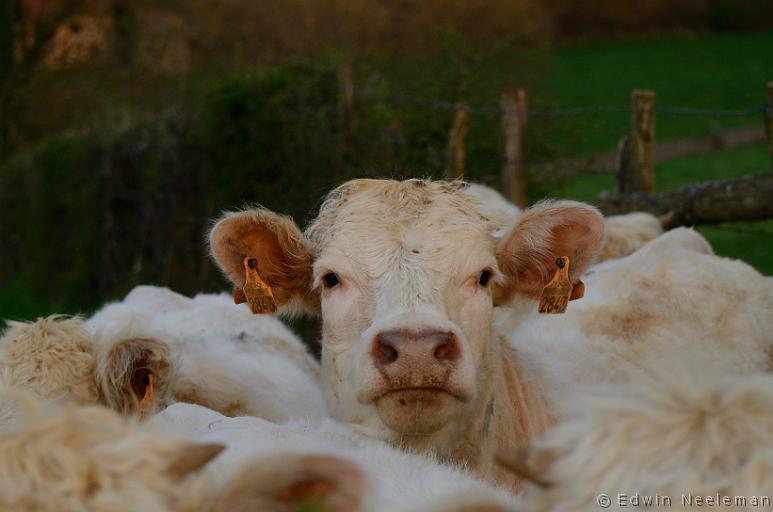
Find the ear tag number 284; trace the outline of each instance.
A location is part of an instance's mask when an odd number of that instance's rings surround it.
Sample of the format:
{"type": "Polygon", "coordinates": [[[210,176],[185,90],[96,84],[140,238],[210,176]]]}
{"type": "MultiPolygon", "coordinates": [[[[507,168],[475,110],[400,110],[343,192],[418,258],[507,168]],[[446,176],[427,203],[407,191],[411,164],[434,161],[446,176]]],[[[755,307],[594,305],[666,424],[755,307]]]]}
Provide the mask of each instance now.
{"type": "Polygon", "coordinates": [[[258,268],[257,259],[247,257],[243,259],[243,264],[245,271],[245,283],[242,289],[235,288],[233,294],[234,302],[238,304],[247,302],[253,314],[268,314],[276,312],[277,306],[271,288],[260,276],[258,272],[258,268]]]}
{"type": "Polygon", "coordinates": [[[568,256],[563,256],[556,259],[556,273],[543,289],[540,298],[538,310],[540,314],[560,314],[565,312],[569,301],[581,298],[584,294],[584,285],[581,280],[573,286],[569,278],[569,274],[570,260],[568,256]]]}

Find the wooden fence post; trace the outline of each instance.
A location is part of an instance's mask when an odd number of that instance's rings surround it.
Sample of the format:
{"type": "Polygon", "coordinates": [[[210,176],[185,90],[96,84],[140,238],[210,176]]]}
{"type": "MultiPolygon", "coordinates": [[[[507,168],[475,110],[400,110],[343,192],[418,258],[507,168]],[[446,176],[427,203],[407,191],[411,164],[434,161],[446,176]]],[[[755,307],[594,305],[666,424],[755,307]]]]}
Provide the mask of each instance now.
{"type": "Polygon", "coordinates": [[[448,161],[448,166],[446,170],[446,175],[449,180],[463,180],[465,163],[465,139],[468,131],[469,109],[465,103],[460,102],[455,105],[453,121],[449,134],[448,161]]]}
{"type": "Polygon", "coordinates": [[[525,208],[528,204],[524,143],[525,132],[527,121],[528,104],[526,92],[523,88],[515,91],[507,91],[502,94],[500,103],[502,112],[501,126],[504,142],[504,161],[502,172],[503,191],[508,199],[521,208],[525,208]]]}
{"type": "Polygon", "coordinates": [[[617,177],[618,189],[619,193],[644,192],[653,192],[655,187],[654,153],[655,137],[655,91],[645,90],[633,90],[631,97],[632,102],[631,133],[622,139],[619,146],[618,172],[617,177]]]}
{"type": "Polygon", "coordinates": [[[766,135],[768,144],[768,150],[771,161],[771,169],[773,172],[773,80],[767,83],[767,93],[766,110],[764,114],[766,135]]]}

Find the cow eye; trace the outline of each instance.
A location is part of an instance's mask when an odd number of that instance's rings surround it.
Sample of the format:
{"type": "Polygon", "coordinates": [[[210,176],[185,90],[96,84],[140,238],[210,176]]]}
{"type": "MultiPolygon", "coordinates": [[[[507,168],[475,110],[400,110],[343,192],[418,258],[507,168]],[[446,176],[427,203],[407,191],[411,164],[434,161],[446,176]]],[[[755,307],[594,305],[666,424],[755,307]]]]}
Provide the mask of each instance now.
{"type": "Polygon", "coordinates": [[[328,288],[332,288],[336,286],[340,283],[339,277],[335,273],[331,272],[324,275],[322,279],[325,287],[328,288]]]}
{"type": "Polygon", "coordinates": [[[479,284],[485,288],[488,284],[490,280],[491,276],[491,271],[487,270],[483,270],[480,275],[479,280],[479,284]]]}

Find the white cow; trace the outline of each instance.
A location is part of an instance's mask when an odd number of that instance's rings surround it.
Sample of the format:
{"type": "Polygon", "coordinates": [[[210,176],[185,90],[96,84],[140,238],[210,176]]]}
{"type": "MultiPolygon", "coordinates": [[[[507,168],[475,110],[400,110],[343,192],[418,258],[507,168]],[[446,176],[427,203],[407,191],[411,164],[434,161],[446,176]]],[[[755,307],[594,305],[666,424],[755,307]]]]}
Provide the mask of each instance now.
{"type": "Polygon", "coordinates": [[[296,336],[276,318],[253,316],[245,307],[235,307],[230,296],[204,294],[191,299],[162,288],[144,286],[135,288],[123,301],[105,306],[84,324],[79,318],[54,316],[27,323],[12,321],[0,340],[0,376],[7,385],[25,388],[48,400],[81,404],[104,404],[121,413],[146,416],[176,401],[199,403],[229,415],[249,414],[275,421],[328,415],[319,384],[319,365],[296,336]]]}
{"type": "Polygon", "coordinates": [[[654,239],[663,234],[663,228],[660,220],[652,214],[644,212],[634,212],[626,214],[605,217],[605,242],[597,259],[598,262],[624,257],[633,253],[649,241],[654,239]]]}
{"type": "Polygon", "coordinates": [[[521,378],[523,367],[504,339],[492,332],[493,305],[518,293],[535,299],[555,269],[555,256],[568,255],[572,261],[570,274],[574,282],[595,257],[603,238],[603,220],[593,207],[574,202],[547,202],[528,210],[506,236],[499,240],[491,235],[492,225],[458,184],[412,180],[404,182],[355,179],[332,192],[304,237],[291,219],[260,209],[227,214],[213,227],[210,238],[213,257],[238,288],[245,283],[245,259],[254,259],[261,278],[269,284],[280,308],[321,311],[323,319],[322,348],[323,387],[333,416],[400,445],[436,452],[442,459],[466,463],[488,477],[499,470],[493,464],[493,452],[500,447],[523,443],[546,427],[550,420],[538,389],[521,378]]]}
{"type": "Polygon", "coordinates": [[[624,380],[625,365],[639,352],[671,350],[667,338],[677,337],[675,348],[716,330],[717,343],[706,339],[705,346],[719,357],[732,353],[740,368],[751,369],[769,363],[772,283],[743,263],[725,261],[705,253],[705,241],[678,233],[669,239],[690,254],[675,251],[662,257],[637,259],[635,255],[588,277],[588,297],[570,305],[587,304],[586,316],[569,321],[552,315],[533,325],[572,329],[586,337],[579,342],[568,339],[567,351],[576,359],[551,357],[563,349],[561,343],[546,343],[542,357],[545,328],[526,331],[534,337],[516,336],[513,332],[535,314],[535,300],[554,273],[558,256],[570,257],[569,277],[573,284],[595,259],[604,240],[604,219],[590,206],[570,201],[544,202],[525,211],[502,236],[491,234],[502,227],[483,214],[462,184],[413,180],[405,181],[352,180],[332,192],[324,202],[318,216],[303,235],[292,220],[261,208],[225,214],[210,232],[211,255],[238,289],[245,284],[245,265],[249,263],[270,286],[281,309],[319,312],[322,316],[322,377],[325,394],[333,416],[401,446],[434,452],[443,460],[462,462],[486,477],[518,484],[492,464],[493,452],[508,445],[522,446],[545,430],[556,418],[555,397],[570,387],[578,375],[624,380]],[[507,320],[493,320],[496,305],[506,305],[507,320]],[[588,350],[600,351],[599,358],[583,357],[588,350]],[[688,251],[696,243],[704,249],[688,251]]]}
{"type": "Polygon", "coordinates": [[[115,350],[101,352],[80,318],[60,315],[53,315],[30,322],[10,322],[0,338],[0,380],[4,385],[26,389],[52,402],[92,405],[98,404],[107,405],[125,414],[143,416],[171,402],[170,382],[174,379],[176,369],[169,346],[157,340],[149,339],[122,339],[115,350]],[[151,393],[147,393],[147,380],[151,374],[155,385],[151,393]]]}
{"type": "Polygon", "coordinates": [[[520,474],[538,484],[527,488],[523,509],[536,512],[610,509],[619,510],[642,507],[693,510],[704,507],[743,510],[769,509],[773,504],[773,375],[760,373],[739,376],[701,351],[687,351],[680,360],[654,360],[649,369],[625,384],[596,386],[574,398],[566,421],[529,449],[501,453],[502,460],[520,474]]]}
{"type": "Polygon", "coordinates": [[[62,408],[53,406],[27,391],[0,386],[0,510],[20,512],[138,512],[143,511],[166,512],[205,512],[207,480],[201,480],[196,473],[209,460],[223,450],[223,445],[200,445],[176,436],[163,436],[153,429],[126,419],[105,407],[68,405],[62,408]]]}
{"type": "Polygon", "coordinates": [[[103,407],[70,405],[55,406],[26,391],[0,386],[0,509],[21,512],[148,512],[223,512],[323,510],[331,512],[505,512],[518,502],[513,495],[477,480],[462,471],[437,465],[431,458],[407,454],[382,443],[362,437],[345,426],[329,422],[296,422],[280,426],[255,418],[229,418],[199,406],[175,403],[150,422],[139,423],[103,407]]]}
{"type": "MultiPolygon", "coordinates": [[[[373,512],[455,512],[505,512],[518,504],[517,498],[508,492],[476,479],[461,469],[441,465],[431,456],[405,453],[382,442],[368,437],[346,425],[330,420],[307,420],[290,422],[278,425],[253,417],[230,418],[199,406],[176,403],[153,418],[153,424],[164,432],[182,435],[204,445],[221,444],[227,448],[209,467],[217,488],[228,488],[245,477],[251,484],[229,492],[225,491],[217,512],[263,510],[275,510],[274,503],[291,481],[307,477],[319,486],[338,487],[331,499],[342,500],[338,507],[331,506],[330,510],[359,510],[373,512]]],[[[313,491],[313,482],[305,484],[313,491]]]]}
{"type": "Polygon", "coordinates": [[[154,371],[166,363],[175,370],[167,379],[171,400],[200,404],[217,410],[229,416],[254,415],[274,422],[297,418],[327,416],[327,409],[319,388],[319,365],[310,355],[304,345],[285,325],[272,316],[254,316],[244,307],[235,307],[231,296],[202,294],[191,299],[164,288],[141,286],[131,291],[123,301],[106,305],[85,323],[96,341],[104,360],[115,361],[117,352],[135,347],[151,349],[159,342],[168,347],[170,355],[167,361],[151,364],[141,360],[127,369],[127,373],[136,373],[148,368],[154,371]]]}
{"type": "Polygon", "coordinates": [[[722,361],[724,371],[739,374],[771,370],[773,343],[773,278],[764,277],[748,264],[715,256],[705,239],[694,230],[679,228],[658,237],[630,256],[596,265],[582,277],[586,285],[585,298],[572,303],[564,315],[530,315],[533,304],[518,298],[497,312],[495,323],[499,332],[507,333],[509,344],[518,354],[527,380],[540,384],[543,396],[556,412],[555,404],[570,396],[577,384],[586,384],[627,381],[631,370],[647,369],[653,358],[681,359],[698,349],[710,360],[722,361]]]}

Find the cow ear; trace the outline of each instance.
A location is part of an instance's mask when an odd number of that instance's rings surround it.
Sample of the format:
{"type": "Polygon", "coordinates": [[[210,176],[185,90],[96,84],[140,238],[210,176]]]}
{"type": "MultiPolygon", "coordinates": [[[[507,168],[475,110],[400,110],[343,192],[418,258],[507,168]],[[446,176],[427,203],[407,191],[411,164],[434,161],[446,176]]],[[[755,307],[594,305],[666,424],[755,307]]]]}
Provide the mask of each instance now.
{"type": "Polygon", "coordinates": [[[365,499],[366,482],[362,470],[353,462],[330,455],[288,454],[278,454],[270,456],[256,458],[247,464],[229,480],[216,499],[212,512],[251,512],[255,510],[287,511],[306,510],[324,510],[332,512],[353,512],[361,509],[365,499]]]}
{"type": "Polygon", "coordinates": [[[544,488],[552,487],[552,483],[547,479],[547,475],[556,457],[552,451],[546,449],[536,448],[514,448],[499,450],[496,454],[496,461],[523,480],[528,481],[544,488]]]}
{"type": "Polygon", "coordinates": [[[255,267],[259,276],[270,288],[277,305],[286,310],[298,309],[314,312],[318,310],[318,297],[311,292],[311,283],[313,256],[308,243],[293,220],[265,209],[259,208],[227,213],[216,223],[210,232],[209,239],[211,254],[215,262],[234,285],[235,297],[239,295],[246,282],[245,259],[256,260],[255,267]]]}
{"type": "Polygon", "coordinates": [[[572,201],[544,201],[525,211],[518,221],[500,241],[497,250],[497,259],[500,268],[506,276],[506,285],[500,287],[495,295],[499,302],[505,302],[514,292],[537,300],[543,288],[556,273],[556,259],[562,256],[568,256],[570,260],[569,277],[573,285],[577,283],[581,275],[595,259],[602,245],[604,237],[604,219],[596,209],[586,204],[572,201]]]}
{"type": "Polygon", "coordinates": [[[132,338],[122,340],[110,346],[105,355],[100,357],[97,366],[96,377],[102,397],[106,405],[122,414],[132,414],[144,417],[153,414],[168,404],[171,380],[173,377],[174,369],[171,351],[167,344],[159,340],[148,338],[132,338]]]}

